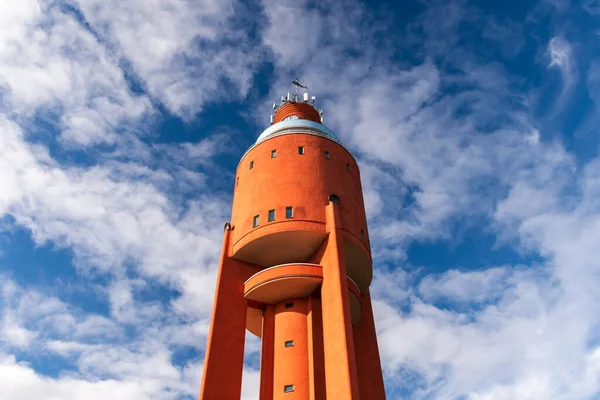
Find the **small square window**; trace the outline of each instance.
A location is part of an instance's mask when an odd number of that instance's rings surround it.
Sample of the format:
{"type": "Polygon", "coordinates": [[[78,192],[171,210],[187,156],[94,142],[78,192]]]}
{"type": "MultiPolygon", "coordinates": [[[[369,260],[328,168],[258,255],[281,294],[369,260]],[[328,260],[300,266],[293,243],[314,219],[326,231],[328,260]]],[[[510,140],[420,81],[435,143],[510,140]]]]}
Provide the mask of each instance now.
{"type": "Polygon", "coordinates": [[[294,303],[292,302],[288,303],[286,303],[285,306],[286,309],[293,308],[294,303]]]}
{"type": "Polygon", "coordinates": [[[259,224],[259,215],[257,215],[253,217],[253,227],[257,227],[259,224]]]}
{"type": "Polygon", "coordinates": [[[325,156],[325,159],[329,160],[330,158],[330,152],[326,151],[324,152],[325,156]]]}
{"type": "Polygon", "coordinates": [[[303,146],[299,146],[298,149],[298,154],[303,155],[305,154],[304,148],[303,146]]]}
{"type": "Polygon", "coordinates": [[[287,340],[289,341],[285,341],[285,345],[286,349],[288,347],[294,347],[294,341],[292,340],[287,340]]]}
{"type": "Polygon", "coordinates": [[[346,167],[347,171],[350,172],[350,164],[348,163],[347,162],[346,167]]]}
{"type": "Polygon", "coordinates": [[[254,165],[254,161],[250,161],[249,168],[249,169],[253,169],[254,165]]]}
{"type": "Polygon", "coordinates": [[[294,392],[294,385],[285,385],[284,388],[284,392],[287,393],[294,392]]]}
{"type": "Polygon", "coordinates": [[[271,153],[271,158],[276,158],[277,156],[277,150],[272,150],[271,153]]]}
{"type": "Polygon", "coordinates": [[[268,222],[276,221],[275,220],[275,210],[273,209],[271,210],[269,210],[268,215],[268,222]]]}
{"type": "Polygon", "coordinates": [[[286,208],[286,218],[293,218],[293,207],[289,206],[287,207],[286,208]]]}

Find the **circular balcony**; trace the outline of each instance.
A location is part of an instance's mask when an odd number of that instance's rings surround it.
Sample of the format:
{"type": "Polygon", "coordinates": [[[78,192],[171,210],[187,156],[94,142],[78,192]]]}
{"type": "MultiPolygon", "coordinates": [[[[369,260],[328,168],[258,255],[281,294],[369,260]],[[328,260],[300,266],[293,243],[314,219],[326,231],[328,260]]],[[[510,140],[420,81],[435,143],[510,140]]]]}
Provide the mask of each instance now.
{"type": "MultiPolygon", "coordinates": [[[[323,278],[322,266],[315,264],[300,263],[298,264],[285,264],[265,269],[255,274],[244,283],[244,297],[249,301],[262,304],[277,304],[288,299],[310,297],[320,288],[323,278]]],[[[358,323],[361,313],[360,291],[353,279],[347,278],[352,325],[358,323]]],[[[249,308],[247,316],[247,329],[257,336],[261,337],[262,325],[262,310],[255,308],[249,308]]]]}

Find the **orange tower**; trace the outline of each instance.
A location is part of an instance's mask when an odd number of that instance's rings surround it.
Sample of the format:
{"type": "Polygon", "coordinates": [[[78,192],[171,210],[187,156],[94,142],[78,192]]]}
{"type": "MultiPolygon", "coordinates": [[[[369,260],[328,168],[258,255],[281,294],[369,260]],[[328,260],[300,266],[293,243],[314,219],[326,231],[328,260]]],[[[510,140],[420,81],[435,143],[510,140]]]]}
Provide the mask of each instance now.
{"type": "Polygon", "coordinates": [[[260,400],[298,399],[305,400],[385,400],[385,394],[369,289],[372,278],[372,262],[364,204],[358,167],[354,158],[329,129],[322,125],[322,112],[316,108],[306,92],[301,100],[297,93],[280,99],[282,103],[273,105],[275,112],[270,125],[243,156],[237,168],[231,222],[226,223],[211,322],[206,350],[200,396],[201,400],[240,400],[246,329],[261,338],[260,377],[260,400]]]}

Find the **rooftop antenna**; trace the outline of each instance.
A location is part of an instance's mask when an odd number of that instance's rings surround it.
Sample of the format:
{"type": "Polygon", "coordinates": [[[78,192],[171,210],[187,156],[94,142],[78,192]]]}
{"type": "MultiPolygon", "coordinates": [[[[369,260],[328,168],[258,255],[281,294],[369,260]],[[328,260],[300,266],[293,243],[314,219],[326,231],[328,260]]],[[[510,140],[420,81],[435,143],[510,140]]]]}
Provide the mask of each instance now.
{"type": "Polygon", "coordinates": [[[298,79],[296,79],[292,81],[292,84],[296,86],[295,98],[297,99],[298,97],[298,92],[300,88],[302,88],[308,90],[309,90],[307,86],[303,85],[303,82],[298,79]]]}

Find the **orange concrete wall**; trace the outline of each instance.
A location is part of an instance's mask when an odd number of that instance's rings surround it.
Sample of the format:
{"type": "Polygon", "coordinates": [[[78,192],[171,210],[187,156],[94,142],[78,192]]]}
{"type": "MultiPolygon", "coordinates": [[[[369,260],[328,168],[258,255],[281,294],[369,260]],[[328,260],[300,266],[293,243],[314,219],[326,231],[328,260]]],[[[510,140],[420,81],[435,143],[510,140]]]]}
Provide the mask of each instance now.
{"type": "Polygon", "coordinates": [[[274,392],[273,399],[298,400],[305,400],[309,399],[310,386],[309,381],[308,354],[307,299],[291,299],[278,304],[274,308],[275,321],[274,350],[274,365],[273,384],[274,392]],[[294,384],[294,391],[290,393],[284,393],[284,386],[294,384]],[[294,346],[286,348],[284,344],[288,340],[294,340],[294,346]],[[286,308],[285,304],[293,302],[293,308],[286,308]]]}
{"type": "MultiPolygon", "coordinates": [[[[261,143],[247,153],[240,163],[237,170],[232,213],[232,224],[235,228],[232,234],[232,244],[260,237],[260,228],[277,224],[278,230],[317,229],[303,226],[296,226],[299,222],[308,221],[325,224],[325,208],[330,194],[335,193],[341,198],[340,215],[344,230],[361,240],[361,230],[365,231],[365,242],[368,243],[368,231],[359,172],[357,163],[347,150],[331,140],[314,135],[302,134],[291,134],[271,138],[261,143]],[[286,206],[294,206],[294,216],[292,220],[284,218],[286,206]],[[276,210],[276,221],[268,223],[268,212],[271,208],[276,210]],[[260,216],[260,226],[253,229],[253,218],[256,214],[260,216]],[[305,155],[298,154],[298,146],[304,146],[305,155]],[[277,158],[271,158],[271,150],[277,150],[277,158]],[[330,160],[325,159],[324,151],[330,151],[330,160]],[[249,169],[250,161],[253,161],[253,169],[249,169]],[[350,173],[346,168],[347,163],[350,167],[350,173]],[[252,235],[245,238],[252,231],[252,235]]],[[[368,246],[365,244],[365,252],[369,253],[368,246]]]]}
{"type": "Polygon", "coordinates": [[[315,122],[320,122],[320,115],[318,111],[311,105],[306,103],[301,102],[297,102],[293,103],[291,102],[285,104],[279,108],[276,112],[274,116],[274,123],[277,123],[283,120],[287,117],[291,115],[296,115],[300,119],[311,120],[315,122]]]}
{"type": "Polygon", "coordinates": [[[370,294],[366,293],[361,296],[362,312],[361,318],[358,324],[353,327],[355,353],[356,357],[359,389],[361,399],[378,400],[385,400],[386,398],[379,352],[370,294]]]}
{"type": "Polygon", "coordinates": [[[245,340],[247,303],[243,296],[244,282],[258,270],[248,264],[236,261],[228,257],[227,250],[231,234],[231,230],[226,230],[223,239],[223,244],[207,344],[205,353],[203,375],[199,400],[206,400],[218,399],[227,400],[239,400],[241,393],[241,389],[245,340]]]}
{"type": "Polygon", "coordinates": [[[273,400],[273,396],[274,392],[273,387],[274,353],[274,336],[275,330],[274,309],[274,305],[267,305],[263,312],[263,325],[261,335],[262,341],[260,367],[261,372],[260,381],[260,395],[259,400],[273,400]]]}
{"type": "Polygon", "coordinates": [[[352,329],[347,281],[340,224],[340,211],[338,205],[331,203],[327,206],[327,227],[329,235],[325,244],[326,248],[321,263],[323,267],[323,282],[321,290],[321,300],[322,316],[326,389],[326,398],[336,399],[359,400],[359,393],[353,335],[352,329]]]}
{"type": "Polygon", "coordinates": [[[308,332],[309,356],[310,400],[326,400],[324,355],[323,342],[322,317],[321,304],[320,298],[312,296],[308,300],[308,332]]]}

